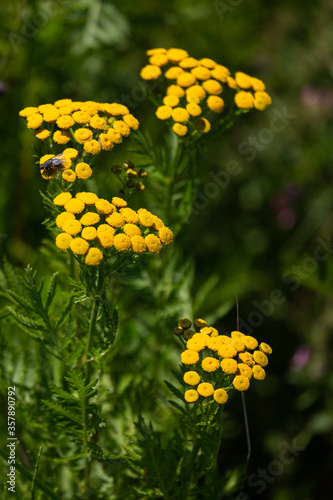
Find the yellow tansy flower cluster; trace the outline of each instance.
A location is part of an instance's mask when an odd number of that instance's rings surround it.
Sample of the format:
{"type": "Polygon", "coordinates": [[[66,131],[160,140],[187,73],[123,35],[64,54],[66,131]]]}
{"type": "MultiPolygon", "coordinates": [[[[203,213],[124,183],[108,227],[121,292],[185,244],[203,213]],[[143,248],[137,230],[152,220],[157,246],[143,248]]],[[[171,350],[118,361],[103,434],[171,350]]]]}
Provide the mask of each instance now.
{"type": "Polygon", "coordinates": [[[266,375],[264,368],[268,365],[268,356],[272,353],[272,349],[266,342],[258,345],[258,341],[253,337],[234,330],[230,335],[220,335],[216,328],[208,326],[206,322],[200,318],[193,321],[193,330],[192,323],[188,318],[182,318],[174,330],[175,334],[183,337],[186,341],[186,348],[181,355],[181,360],[185,369],[183,379],[188,387],[184,396],[186,401],[190,403],[197,401],[200,395],[205,398],[212,396],[216,403],[223,404],[228,401],[228,392],[232,390],[244,391],[249,388],[251,378],[263,381],[266,375]]]}
{"type": "Polygon", "coordinates": [[[65,251],[69,249],[78,256],[84,256],[86,265],[99,265],[104,256],[110,255],[109,249],[113,249],[119,252],[131,252],[137,254],[147,252],[158,254],[162,248],[162,244],[167,245],[173,241],[173,233],[159,218],[147,210],[142,208],[136,211],[127,206],[127,202],[123,198],[113,197],[111,201],[99,198],[96,194],[89,192],[79,192],[74,197],[68,192],[63,192],[54,198],[53,204],[64,210],[57,217],[55,222],[60,231],[56,238],[56,246],[65,251]]]}
{"type": "MultiPolygon", "coordinates": [[[[52,104],[46,104],[35,107],[26,107],[18,113],[27,120],[27,127],[34,130],[36,138],[42,141],[48,140],[47,144],[53,149],[55,145],[58,151],[64,144],[67,148],[59,153],[64,154],[65,159],[74,161],[67,161],[56,166],[52,164],[41,169],[42,176],[46,179],[52,179],[60,169],[64,181],[71,183],[77,179],[88,179],[92,173],[90,162],[91,155],[98,155],[102,150],[110,151],[134,130],[138,129],[140,122],[131,114],[126,106],[116,103],[100,103],[92,101],[76,102],[69,99],[61,99],[52,104]],[[76,156],[72,156],[69,152],[76,151],[76,156]]],[[[40,157],[40,165],[55,157],[54,153],[40,157]]]]}
{"type": "Polygon", "coordinates": [[[162,84],[166,85],[166,93],[161,104],[156,111],[156,116],[161,120],[170,120],[174,132],[179,136],[184,136],[195,129],[203,134],[210,131],[214,115],[222,113],[225,107],[225,103],[221,95],[224,89],[228,90],[226,97],[230,99],[230,91],[234,93],[233,101],[239,110],[247,110],[254,107],[259,110],[265,110],[271,103],[271,98],[265,91],[265,84],[260,80],[238,71],[233,78],[228,68],[208,58],[196,59],[190,56],[186,50],[174,48],[169,49],[159,48],[148,50],[149,64],[142,68],[140,75],[145,80],[153,80],[159,78],[162,84]]]}

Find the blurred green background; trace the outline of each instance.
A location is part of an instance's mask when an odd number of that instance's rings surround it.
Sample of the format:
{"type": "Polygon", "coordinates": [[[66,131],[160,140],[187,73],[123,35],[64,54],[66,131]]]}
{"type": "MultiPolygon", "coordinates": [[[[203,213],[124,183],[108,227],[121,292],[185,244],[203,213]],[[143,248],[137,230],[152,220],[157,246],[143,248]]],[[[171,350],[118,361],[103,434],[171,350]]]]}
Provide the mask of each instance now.
{"type": "MultiPolygon", "coordinates": [[[[273,99],[273,105],[264,113],[254,112],[245,116],[224,136],[211,142],[205,174],[189,223],[183,230],[178,241],[195,262],[193,293],[196,297],[197,312],[202,318],[213,316],[219,306],[226,304],[227,314],[215,325],[223,331],[236,330],[235,294],[239,299],[242,330],[272,345],[273,352],[266,382],[254,386],[246,396],[253,450],[249,467],[250,480],[243,498],[326,500],[332,499],[333,383],[332,330],[333,320],[333,257],[332,188],[333,33],[332,28],[333,2],[329,0],[312,1],[288,0],[272,3],[256,0],[205,1],[201,0],[128,0],[124,2],[57,0],[1,3],[0,109],[1,123],[0,243],[1,253],[22,268],[30,261],[46,271],[49,265],[38,253],[41,241],[48,234],[42,223],[45,215],[41,200],[37,194],[43,183],[34,165],[32,135],[18,115],[20,109],[69,97],[75,100],[119,101],[129,105],[132,113],[139,118],[141,131],[150,130],[157,145],[166,129],[154,116],[154,108],[138,88],[138,73],[146,61],[145,50],[155,47],[183,47],[195,58],[209,57],[235,71],[243,71],[263,79],[273,99]],[[221,174],[233,160],[238,171],[217,188],[211,176],[221,174]],[[200,296],[202,286],[206,287],[203,301],[200,296]],[[283,452],[289,445],[295,451],[283,452]]],[[[246,444],[240,397],[231,402],[221,457],[221,469],[245,462],[246,444]]]]}

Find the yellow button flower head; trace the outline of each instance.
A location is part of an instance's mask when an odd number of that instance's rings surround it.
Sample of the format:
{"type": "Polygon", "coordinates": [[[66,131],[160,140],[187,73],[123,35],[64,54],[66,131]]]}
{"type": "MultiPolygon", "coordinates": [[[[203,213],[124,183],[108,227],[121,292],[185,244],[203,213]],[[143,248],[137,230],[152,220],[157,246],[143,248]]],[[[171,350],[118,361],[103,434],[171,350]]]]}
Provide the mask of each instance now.
{"type": "Polygon", "coordinates": [[[102,149],[108,151],[112,150],[114,146],[114,143],[108,133],[103,133],[99,135],[99,139],[102,149]]]}
{"type": "Polygon", "coordinates": [[[113,116],[117,116],[129,114],[129,111],[127,107],[121,104],[117,103],[110,103],[112,104],[107,103],[105,104],[104,105],[104,111],[109,114],[113,116]]]}
{"type": "Polygon", "coordinates": [[[198,104],[194,103],[190,103],[186,105],[186,109],[190,115],[195,117],[200,115],[202,113],[202,109],[201,108],[198,104]]]}
{"type": "Polygon", "coordinates": [[[214,396],[213,396],[216,403],[220,404],[224,404],[227,402],[228,398],[228,394],[224,389],[220,388],[214,391],[214,396]]]}
{"type": "Polygon", "coordinates": [[[254,105],[254,99],[253,95],[249,92],[244,91],[240,91],[235,95],[234,100],[237,106],[242,109],[249,109],[253,107],[254,105]]]}
{"type": "Polygon", "coordinates": [[[188,131],[188,127],[187,126],[180,123],[175,123],[172,128],[175,133],[179,136],[181,137],[186,135],[188,131]]]}
{"type": "Polygon", "coordinates": [[[194,76],[196,79],[204,81],[205,80],[207,80],[211,78],[211,71],[208,69],[202,66],[199,66],[192,69],[191,72],[194,76]]]}
{"type": "Polygon", "coordinates": [[[146,51],[146,54],[149,56],[157,54],[166,54],[167,52],[168,51],[164,48],[153,48],[155,49],[150,49],[146,51]]]}
{"type": "Polygon", "coordinates": [[[251,77],[251,85],[253,90],[255,91],[259,91],[261,92],[265,90],[265,86],[264,81],[263,83],[260,79],[253,77],[251,77]]]}
{"type": "Polygon", "coordinates": [[[184,96],[185,94],[185,92],[183,88],[177,85],[170,85],[167,89],[167,95],[175,95],[179,97],[180,98],[184,96]]]}
{"type": "Polygon", "coordinates": [[[73,113],[72,116],[76,123],[81,124],[87,124],[89,123],[91,119],[91,115],[89,113],[81,111],[77,111],[73,113]]]}
{"type": "Polygon", "coordinates": [[[265,354],[268,355],[272,354],[272,348],[267,344],[263,342],[259,345],[259,349],[265,354]]]}
{"type": "Polygon", "coordinates": [[[175,48],[171,48],[167,51],[167,55],[170,61],[174,63],[178,63],[189,56],[186,50],[175,48]]]}
{"type": "Polygon", "coordinates": [[[36,107],[27,107],[25,108],[19,112],[19,116],[26,118],[37,113],[38,113],[39,109],[36,107]]]}
{"type": "Polygon", "coordinates": [[[207,79],[209,80],[204,81],[202,85],[208,94],[214,95],[218,95],[222,93],[222,87],[220,83],[212,79],[207,79]]]}
{"type": "Polygon", "coordinates": [[[98,200],[98,196],[94,193],[86,192],[80,192],[76,194],[76,198],[82,201],[87,205],[93,205],[97,203],[99,199],[98,200]]]}
{"type": "Polygon", "coordinates": [[[107,215],[111,214],[116,210],[115,205],[114,205],[107,200],[103,199],[98,199],[95,203],[96,209],[99,214],[107,215]]]}
{"type": "Polygon", "coordinates": [[[61,153],[65,156],[64,157],[71,159],[75,159],[78,155],[78,150],[73,148],[67,148],[61,153]]]}
{"type": "Polygon", "coordinates": [[[130,128],[124,121],[120,120],[117,120],[113,122],[113,129],[117,132],[121,134],[122,136],[126,136],[125,137],[130,135],[130,128]]]}
{"type": "Polygon", "coordinates": [[[253,358],[256,364],[257,364],[263,367],[267,366],[268,362],[268,358],[267,357],[263,352],[257,350],[253,352],[253,358]]]}
{"type": "Polygon", "coordinates": [[[237,367],[237,372],[238,374],[246,377],[249,379],[252,377],[252,371],[251,367],[246,364],[242,363],[239,363],[237,367]]]}
{"type": "Polygon", "coordinates": [[[58,127],[63,129],[67,129],[73,126],[75,123],[74,119],[71,116],[63,115],[59,117],[56,122],[58,127]]]}
{"type": "Polygon", "coordinates": [[[113,197],[112,199],[112,203],[115,207],[120,208],[125,208],[127,206],[127,202],[122,198],[118,197],[113,197]]]}
{"type": "Polygon", "coordinates": [[[90,178],[92,174],[92,170],[90,166],[86,163],[85,162],[81,162],[77,164],[75,168],[75,172],[78,178],[84,180],[90,178]]]}
{"type": "Polygon", "coordinates": [[[212,69],[216,67],[216,62],[209,58],[204,58],[200,60],[201,65],[209,69],[212,69]]]}
{"type": "MultiPolygon", "coordinates": [[[[165,96],[163,99],[163,103],[168,107],[174,107],[178,105],[179,103],[179,97],[175,95],[171,95],[169,96],[165,96]]],[[[171,114],[170,115],[171,117],[171,114]]]]}
{"type": "Polygon", "coordinates": [[[75,218],[74,214],[67,212],[63,212],[57,216],[55,221],[58,228],[59,227],[61,230],[63,227],[63,225],[65,221],[71,220],[75,220],[75,218]]]}
{"type": "Polygon", "coordinates": [[[42,125],[43,121],[43,117],[41,114],[37,113],[36,114],[30,115],[29,116],[27,120],[27,128],[33,129],[37,129],[42,125]]]}
{"type": "Polygon", "coordinates": [[[187,122],[190,117],[189,112],[185,109],[181,107],[177,107],[173,109],[172,110],[172,118],[177,122],[187,122]]]}
{"type": "Polygon", "coordinates": [[[232,345],[228,344],[224,344],[219,347],[218,352],[219,355],[224,358],[232,358],[236,356],[237,352],[235,348],[232,345]]]}
{"type": "Polygon", "coordinates": [[[70,244],[72,240],[72,236],[66,233],[61,233],[57,235],[55,242],[57,247],[62,250],[67,250],[70,246],[70,244]]]}
{"type": "Polygon", "coordinates": [[[259,110],[263,111],[264,110],[271,104],[272,100],[270,96],[265,92],[255,92],[254,103],[254,107],[259,110]]]}
{"type": "Polygon", "coordinates": [[[135,130],[137,130],[139,127],[139,122],[132,114],[128,114],[123,117],[123,121],[128,125],[130,129],[135,130]]]}
{"type": "Polygon", "coordinates": [[[199,355],[197,351],[191,350],[186,350],[182,352],[181,356],[181,360],[183,364],[187,365],[191,365],[196,364],[199,360],[199,355]]]}
{"type": "Polygon", "coordinates": [[[93,139],[84,143],[84,150],[89,153],[92,154],[99,154],[101,150],[101,146],[99,142],[98,141],[93,139]]]}
{"type": "Polygon", "coordinates": [[[248,389],[250,384],[249,379],[249,378],[242,375],[237,375],[232,382],[236,390],[240,391],[244,391],[248,389]]]}
{"type": "Polygon", "coordinates": [[[198,318],[194,320],[194,325],[197,330],[199,330],[204,327],[207,327],[207,322],[204,320],[200,318],[198,318]]]}
{"type": "Polygon", "coordinates": [[[36,138],[40,140],[44,140],[48,138],[50,134],[50,131],[44,128],[40,128],[36,130],[35,133],[36,138]]]}
{"type": "Polygon", "coordinates": [[[60,115],[71,115],[71,114],[73,110],[73,108],[69,106],[65,106],[60,108],[59,107],[59,111],[60,115]]]}
{"type": "Polygon", "coordinates": [[[209,121],[205,118],[201,118],[198,118],[195,123],[197,130],[201,133],[207,133],[210,131],[211,127],[211,125],[209,121]]]}
{"type": "Polygon", "coordinates": [[[84,227],[81,233],[81,237],[85,239],[86,240],[91,241],[97,238],[97,231],[95,227],[91,226],[89,227],[84,227]]]}
{"type": "Polygon", "coordinates": [[[194,96],[199,98],[200,101],[206,97],[206,92],[202,86],[198,85],[194,85],[186,89],[186,92],[187,96],[194,96]]]}
{"type": "Polygon", "coordinates": [[[245,345],[243,341],[239,338],[232,338],[230,343],[236,350],[240,352],[245,350],[245,345]]]}
{"type": "Polygon", "coordinates": [[[56,131],[53,135],[53,141],[59,144],[64,144],[68,143],[71,139],[70,133],[68,131],[62,130],[60,131],[56,131]]]}
{"type": "Polygon", "coordinates": [[[171,106],[163,105],[165,106],[160,106],[157,108],[155,113],[157,117],[158,118],[162,120],[166,120],[170,118],[172,115],[172,108],[171,106]]]}
{"type": "Polygon", "coordinates": [[[122,143],[123,139],[121,134],[113,129],[109,129],[107,133],[113,143],[118,144],[122,143]]]}
{"type": "Polygon", "coordinates": [[[80,219],[80,223],[85,226],[91,226],[98,223],[100,220],[100,215],[94,212],[86,212],[80,219]]]}
{"type": "Polygon", "coordinates": [[[224,373],[229,374],[227,375],[234,374],[237,372],[238,365],[236,360],[231,358],[226,358],[221,361],[221,367],[224,373]]]}
{"type": "Polygon", "coordinates": [[[197,333],[192,336],[192,338],[188,340],[186,345],[188,349],[196,351],[200,351],[204,349],[207,345],[207,337],[203,334],[197,333]]]}
{"type": "Polygon", "coordinates": [[[141,236],[132,236],[131,239],[131,243],[133,252],[139,254],[140,254],[146,251],[146,244],[145,239],[141,236]]]}
{"type": "Polygon", "coordinates": [[[182,72],[177,78],[177,82],[176,82],[178,86],[185,88],[192,86],[196,83],[196,79],[194,75],[192,73],[186,72],[182,72]]]}
{"type": "Polygon", "coordinates": [[[128,223],[123,226],[123,230],[126,235],[130,237],[137,236],[141,236],[142,234],[142,233],[139,227],[134,224],[128,223]]]}
{"type": "Polygon", "coordinates": [[[214,394],[214,388],[211,383],[203,382],[198,385],[197,390],[200,395],[204,397],[208,397],[214,394]]]}
{"type": "Polygon", "coordinates": [[[82,102],[81,109],[84,112],[86,112],[91,115],[97,114],[101,109],[101,105],[99,103],[92,101],[87,101],[83,103],[82,102]]]}
{"type": "Polygon", "coordinates": [[[89,243],[85,240],[83,238],[77,237],[78,238],[73,238],[70,243],[70,248],[73,252],[74,253],[78,255],[85,255],[87,252],[89,248],[89,243]]]}
{"type": "Polygon", "coordinates": [[[202,361],[201,365],[203,370],[207,372],[211,372],[216,371],[219,367],[219,363],[218,359],[211,357],[205,357],[202,361]]]}
{"type": "Polygon", "coordinates": [[[179,66],[184,69],[191,69],[199,65],[200,65],[199,61],[192,57],[188,57],[184,59],[179,63],[179,66]]]}
{"type": "Polygon", "coordinates": [[[124,225],[125,221],[121,213],[117,212],[114,212],[106,218],[106,222],[111,226],[117,228],[118,228],[124,225]]]}
{"type": "Polygon", "coordinates": [[[38,111],[43,114],[48,111],[56,110],[57,109],[54,105],[50,104],[44,104],[39,106],[38,107],[38,111]]]}
{"type": "Polygon", "coordinates": [[[106,224],[100,224],[97,229],[97,233],[101,246],[105,248],[108,248],[114,245],[114,238],[115,232],[114,228],[111,227],[106,224]]]}
{"type": "Polygon", "coordinates": [[[185,391],[184,397],[186,402],[191,403],[193,403],[197,401],[199,397],[199,393],[195,390],[194,389],[190,389],[190,390],[185,391]]]}
{"type": "Polygon", "coordinates": [[[84,202],[76,198],[71,198],[64,206],[66,211],[74,214],[78,214],[82,212],[84,210],[85,206],[84,202]]]}
{"type": "Polygon", "coordinates": [[[237,83],[235,79],[233,77],[229,76],[227,78],[227,84],[229,87],[229,88],[233,89],[237,89],[237,83]]]}
{"type": "MultiPolygon", "coordinates": [[[[215,79],[221,82],[226,83],[227,83],[227,80],[230,74],[230,71],[225,67],[221,65],[216,65],[216,67],[215,68],[211,70],[211,76],[215,79]]],[[[237,87],[236,81],[235,83],[236,87],[237,87]]]]}
{"type": "Polygon", "coordinates": [[[254,337],[250,336],[246,336],[242,339],[244,343],[246,348],[249,349],[253,350],[257,348],[258,344],[258,342],[254,337]]]}
{"type": "Polygon", "coordinates": [[[220,113],[223,111],[224,107],[224,103],[223,99],[217,96],[211,95],[210,95],[207,100],[207,105],[210,110],[215,112],[216,113],[220,113]]]}
{"type": "Polygon", "coordinates": [[[98,115],[94,115],[90,120],[90,126],[95,129],[102,130],[106,130],[109,128],[104,117],[101,117],[97,114],[98,115]]]}
{"type": "Polygon", "coordinates": [[[160,67],[155,65],[147,65],[141,70],[140,74],[141,78],[145,80],[153,80],[158,78],[161,74],[162,73],[160,67]]]}
{"type": "Polygon", "coordinates": [[[147,227],[151,227],[154,223],[154,218],[153,216],[148,210],[144,209],[140,208],[137,213],[139,217],[140,223],[142,226],[147,227]]]}
{"type": "Polygon", "coordinates": [[[126,223],[137,224],[139,221],[139,217],[135,211],[128,207],[124,207],[126,208],[120,208],[120,212],[124,218],[124,219],[126,223]]]}
{"type": "Polygon", "coordinates": [[[162,66],[166,65],[169,61],[169,60],[166,54],[154,54],[156,55],[152,55],[149,59],[149,63],[154,66],[162,66]]]}
{"type": "Polygon", "coordinates": [[[245,336],[244,334],[238,331],[232,331],[231,334],[231,338],[240,338],[242,340],[245,336]]]}
{"type": "Polygon", "coordinates": [[[235,77],[236,82],[239,87],[243,89],[250,89],[252,86],[252,77],[242,72],[236,72],[235,77]]]}
{"type": "Polygon", "coordinates": [[[219,347],[223,344],[223,342],[220,335],[215,337],[209,337],[207,340],[207,345],[209,348],[210,349],[214,351],[218,351],[219,347]]]}
{"type": "Polygon", "coordinates": [[[87,265],[91,265],[95,266],[99,265],[103,258],[103,255],[101,251],[97,248],[89,248],[89,249],[85,257],[85,262],[87,265]]]}
{"type": "Polygon", "coordinates": [[[81,231],[82,227],[81,223],[78,220],[74,219],[67,219],[63,224],[63,228],[62,226],[63,231],[71,235],[75,235],[79,233],[81,231]]]}
{"type": "Polygon", "coordinates": [[[75,140],[81,144],[83,144],[86,142],[91,140],[93,135],[91,130],[90,130],[87,128],[78,128],[74,133],[75,140]]]}
{"type": "Polygon", "coordinates": [[[152,227],[156,230],[158,230],[165,226],[164,225],[163,221],[155,215],[153,215],[153,225],[152,227]]]}
{"type": "Polygon", "coordinates": [[[241,361],[249,366],[253,366],[255,363],[253,359],[253,357],[250,353],[246,352],[242,353],[239,353],[239,358],[241,361]]]}
{"type": "Polygon", "coordinates": [[[67,182],[70,183],[74,182],[76,179],[76,174],[73,170],[69,169],[67,169],[62,172],[62,179],[67,182]]]}
{"type": "MultiPolygon", "coordinates": [[[[69,201],[72,199],[72,194],[68,192],[63,192],[58,195],[53,199],[53,203],[58,206],[63,206],[69,201]]],[[[42,161],[42,158],[41,159],[42,161]]]]}
{"type": "Polygon", "coordinates": [[[159,238],[153,234],[150,234],[145,237],[145,240],[147,248],[147,249],[150,253],[157,254],[161,251],[162,247],[162,246],[161,242],[159,238]]]}
{"type": "Polygon", "coordinates": [[[180,74],[184,73],[184,71],[181,67],[175,66],[176,67],[171,67],[166,71],[164,76],[168,79],[171,80],[176,80],[180,74]]]}
{"type": "Polygon", "coordinates": [[[131,249],[131,238],[124,234],[117,234],[114,238],[114,247],[119,251],[127,251],[131,249]]]}
{"type": "Polygon", "coordinates": [[[60,114],[57,108],[56,108],[43,112],[44,121],[47,122],[51,123],[56,121],[60,116],[60,114]]]}
{"type": "Polygon", "coordinates": [[[259,365],[254,365],[252,368],[253,378],[257,380],[264,380],[266,376],[265,370],[259,365]]]}
{"type": "Polygon", "coordinates": [[[183,377],[184,382],[188,385],[194,386],[198,384],[200,381],[200,376],[197,372],[193,371],[188,371],[187,373],[186,371],[183,377]]]}
{"type": "Polygon", "coordinates": [[[173,242],[173,234],[171,230],[169,228],[165,227],[161,227],[158,234],[161,241],[163,243],[166,245],[167,245],[173,242]]]}
{"type": "Polygon", "coordinates": [[[54,104],[55,106],[59,108],[65,106],[70,106],[72,104],[72,100],[67,98],[63,99],[61,99],[56,101],[54,104]]]}

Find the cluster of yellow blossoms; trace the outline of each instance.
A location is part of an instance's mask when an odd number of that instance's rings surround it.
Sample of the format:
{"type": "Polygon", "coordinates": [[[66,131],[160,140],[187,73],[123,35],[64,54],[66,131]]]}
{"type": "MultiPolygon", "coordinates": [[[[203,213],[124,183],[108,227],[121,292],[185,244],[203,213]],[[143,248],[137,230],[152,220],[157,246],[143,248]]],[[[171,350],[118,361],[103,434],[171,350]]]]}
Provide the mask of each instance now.
{"type": "Polygon", "coordinates": [[[187,349],[181,355],[181,360],[185,367],[190,366],[191,370],[184,373],[183,381],[190,387],[185,393],[185,400],[190,403],[197,401],[200,395],[205,398],[212,396],[216,403],[225,404],[228,399],[228,391],[235,389],[242,392],[249,388],[251,378],[262,381],[266,376],[264,368],[268,363],[268,357],[273,351],[267,343],[261,343],[258,347],[258,342],[255,338],[236,331],[231,332],[231,336],[219,334],[218,330],[213,327],[209,327],[203,319],[196,319],[193,324],[196,331],[190,330],[192,324],[189,319],[184,318],[179,321],[178,326],[173,330],[176,334],[185,337],[187,349]]]}
{"type": "Polygon", "coordinates": [[[140,75],[145,80],[154,80],[163,76],[167,84],[166,94],[163,100],[163,104],[157,108],[156,115],[161,120],[171,120],[173,131],[180,136],[185,136],[191,129],[195,129],[202,133],[210,132],[211,126],[210,115],[222,113],[226,104],[220,96],[224,87],[235,92],[234,101],[238,109],[247,110],[254,108],[264,111],[271,103],[271,98],[265,91],[265,85],[261,80],[238,71],[233,78],[230,71],[225,67],[208,58],[198,60],[190,56],[186,50],[174,48],[168,50],[163,47],[146,51],[149,58],[149,64],[142,68],[140,75]]]}
{"type": "Polygon", "coordinates": [[[173,241],[173,233],[159,218],[147,210],[142,208],[137,211],[131,210],[124,199],[116,197],[112,197],[112,202],[99,198],[96,194],[89,192],[80,192],[74,197],[68,192],[63,192],[54,198],[53,203],[64,210],[56,217],[56,226],[63,231],[56,238],[56,246],[64,251],[69,249],[78,256],[85,256],[85,264],[90,265],[99,265],[108,249],[113,248],[121,253],[131,251],[137,255],[147,251],[154,254],[159,254],[163,244],[168,245],[173,241]],[[157,235],[152,232],[157,230],[157,235]]]}
{"type": "MultiPolygon", "coordinates": [[[[46,104],[35,107],[26,107],[18,113],[27,120],[27,127],[35,130],[35,136],[42,141],[49,139],[50,145],[53,149],[55,143],[62,146],[71,142],[71,146],[75,146],[75,149],[71,147],[63,151],[59,151],[60,154],[64,153],[65,162],[56,167],[52,167],[41,169],[41,173],[44,178],[50,179],[56,176],[58,170],[62,171],[62,178],[68,182],[74,182],[76,178],[83,179],[89,178],[92,172],[89,163],[80,161],[91,155],[96,155],[103,150],[108,151],[112,150],[115,144],[120,144],[124,138],[130,135],[131,130],[137,130],[139,126],[138,120],[131,114],[126,106],[116,103],[98,103],[93,101],[75,102],[70,99],[57,100],[54,104],[46,104]],[[78,157],[79,161],[74,170],[70,168],[72,163],[78,157]]],[[[40,159],[40,165],[54,156],[54,154],[47,154],[40,159]]]]}

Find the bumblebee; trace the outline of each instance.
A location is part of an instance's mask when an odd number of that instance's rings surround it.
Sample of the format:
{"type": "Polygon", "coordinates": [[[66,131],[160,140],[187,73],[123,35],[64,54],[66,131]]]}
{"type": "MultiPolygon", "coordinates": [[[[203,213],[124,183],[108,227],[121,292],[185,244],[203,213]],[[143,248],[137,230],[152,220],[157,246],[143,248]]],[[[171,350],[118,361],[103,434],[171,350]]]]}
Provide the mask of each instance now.
{"type": "Polygon", "coordinates": [[[39,166],[41,171],[45,169],[47,171],[51,169],[52,168],[57,168],[61,167],[63,162],[65,162],[65,159],[61,159],[64,155],[65,154],[61,153],[47,160],[39,166]]]}

